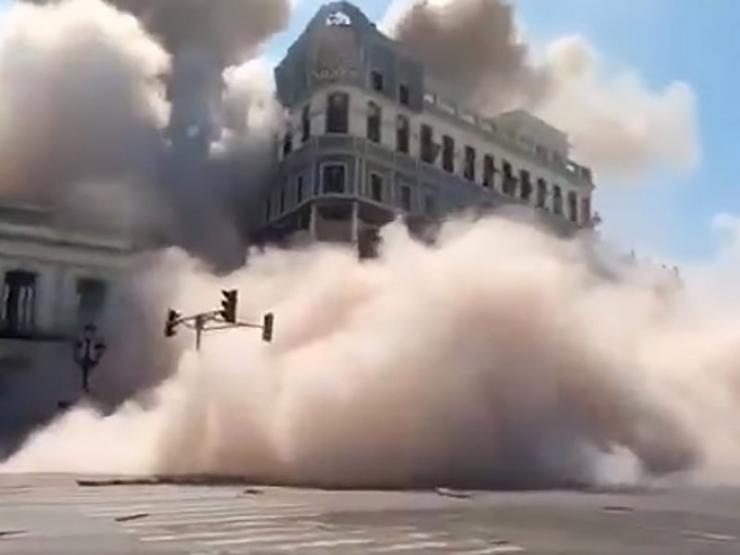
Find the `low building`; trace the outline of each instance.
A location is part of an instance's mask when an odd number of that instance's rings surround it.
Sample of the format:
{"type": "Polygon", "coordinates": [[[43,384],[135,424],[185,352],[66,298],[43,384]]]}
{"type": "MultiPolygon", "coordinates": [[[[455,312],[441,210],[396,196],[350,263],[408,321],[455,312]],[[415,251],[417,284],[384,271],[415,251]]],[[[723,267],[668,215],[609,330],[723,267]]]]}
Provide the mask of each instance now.
{"type": "Polygon", "coordinates": [[[10,448],[17,433],[47,418],[57,409],[57,402],[75,400],[81,394],[81,375],[73,359],[73,339],[85,325],[98,323],[103,315],[107,301],[116,282],[125,272],[133,249],[122,239],[93,233],[65,230],[56,225],[51,211],[36,207],[19,205],[0,205],[0,325],[0,457],[10,448]]]}
{"type": "Polygon", "coordinates": [[[333,2],[322,7],[276,69],[277,95],[288,113],[289,125],[278,146],[279,173],[263,197],[261,238],[268,241],[296,235],[310,240],[351,241],[365,251],[381,226],[402,215],[412,227],[469,207],[492,209],[512,204],[527,206],[560,233],[570,233],[593,225],[592,198],[594,187],[592,171],[569,160],[568,136],[525,111],[515,111],[487,119],[429,90],[423,65],[405,53],[403,47],[380,32],[357,7],[348,2],[333,2]]]}

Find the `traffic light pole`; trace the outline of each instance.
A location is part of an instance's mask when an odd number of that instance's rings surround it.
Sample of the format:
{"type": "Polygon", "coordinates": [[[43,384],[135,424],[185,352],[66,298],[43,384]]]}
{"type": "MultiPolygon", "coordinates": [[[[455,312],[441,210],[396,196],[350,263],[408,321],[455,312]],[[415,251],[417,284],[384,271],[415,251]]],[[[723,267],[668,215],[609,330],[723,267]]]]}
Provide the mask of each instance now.
{"type": "Polygon", "coordinates": [[[202,341],[202,336],[205,326],[205,319],[203,315],[198,315],[195,319],[196,346],[196,350],[200,352],[202,341]]]}
{"type": "Polygon", "coordinates": [[[262,324],[256,324],[237,321],[236,316],[237,298],[239,294],[235,291],[223,291],[222,309],[198,314],[184,318],[176,311],[170,308],[165,328],[165,337],[172,337],[176,335],[176,328],[181,325],[195,331],[196,339],[196,350],[200,351],[202,344],[203,333],[239,328],[253,328],[262,330],[262,339],[266,342],[271,342],[273,337],[274,315],[270,313],[265,315],[262,324]]]}

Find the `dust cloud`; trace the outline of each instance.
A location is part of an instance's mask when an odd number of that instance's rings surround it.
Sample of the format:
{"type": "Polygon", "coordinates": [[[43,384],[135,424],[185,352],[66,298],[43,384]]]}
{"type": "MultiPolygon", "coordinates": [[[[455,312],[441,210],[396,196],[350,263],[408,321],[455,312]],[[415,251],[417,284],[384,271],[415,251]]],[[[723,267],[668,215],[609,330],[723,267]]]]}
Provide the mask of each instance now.
{"type": "Polygon", "coordinates": [[[503,111],[524,108],[566,132],[572,141],[577,158],[583,163],[593,165],[599,174],[630,184],[641,183],[640,177],[656,169],[684,172],[695,170],[701,160],[702,152],[695,93],[687,82],[675,81],[658,90],[651,88],[635,69],[618,66],[612,59],[608,65],[588,38],[574,33],[562,36],[540,46],[521,31],[511,2],[504,0],[396,0],[385,19],[384,27],[424,64],[436,90],[488,116],[495,116],[503,111]]]}
{"type": "MultiPolygon", "coordinates": [[[[447,221],[433,247],[412,240],[398,223],[385,229],[380,258],[362,263],[348,250],[321,244],[301,251],[251,251],[248,266],[218,278],[181,251],[148,254],[128,293],[115,300],[110,353],[92,383],[96,397],[33,434],[0,471],[22,471],[238,475],[268,482],[353,487],[461,486],[466,487],[545,487],[643,481],[668,477],[728,480],[739,463],[740,329],[736,305],[706,267],[680,288],[669,275],[634,267],[587,237],[565,242],[526,224],[494,218],[447,221]],[[194,352],[187,332],[167,342],[162,335],[165,310],[170,305],[187,314],[217,307],[220,289],[240,289],[242,319],[257,322],[267,310],[277,315],[275,342],[265,345],[255,329],[208,335],[202,352],[194,352]]],[[[79,184],[120,183],[124,201],[132,190],[150,191],[153,199],[123,210],[137,216],[153,207],[163,234],[182,211],[174,198],[162,196],[158,174],[166,109],[158,76],[168,70],[169,56],[148,29],[170,49],[187,33],[159,13],[196,2],[142,2],[115,2],[141,16],[139,20],[97,0],[74,0],[49,6],[14,5],[0,35],[0,148],[8,189],[39,199],[69,200],[79,184]],[[138,181],[153,186],[130,189],[138,181]]],[[[214,150],[214,163],[239,152],[244,165],[263,150],[280,116],[259,61],[226,71],[227,132],[214,150]]],[[[217,210],[184,219],[197,236],[232,223],[217,210]]],[[[243,2],[276,10],[255,36],[234,48],[253,48],[282,21],[281,2],[243,2]]],[[[559,50],[560,68],[567,74],[593,75],[574,48],[559,50]]],[[[125,203],[104,188],[93,214],[107,206],[115,215],[125,203]]],[[[524,82],[533,73],[503,60],[501,67],[524,82]]],[[[212,187],[220,208],[234,198],[229,187],[212,187]]],[[[231,55],[232,43],[212,45],[207,32],[195,41],[231,55]]],[[[723,252],[722,266],[736,267],[735,242],[723,252]]],[[[511,16],[496,3],[471,0],[498,16],[511,16]]],[[[736,237],[734,219],[717,222],[725,236],[736,237]]],[[[211,179],[233,170],[228,164],[203,174],[211,179]]],[[[511,47],[516,63],[526,63],[526,49],[511,47]]],[[[219,243],[231,229],[206,237],[208,244],[219,243]]],[[[502,27],[508,40],[516,38],[510,23],[502,27]]],[[[475,11],[463,13],[465,22],[477,22],[475,11]]],[[[480,35],[456,31],[461,38],[480,35]]]]}
{"type": "Polygon", "coordinates": [[[708,301],[717,290],[707,273],[681,287],[672,275],[640,269],[607,252],[587,238],[564,242],[526,224],[495,217],[475,221],[455,220],[443,225],[436,246],[425,246],[409,238],[400,224],[386,228],[380,258],[361,263],[351,251],[324,245],[301,251],[270,250],[253,255],[248,266],[223,279],[199,271],[182,253],[167,253],[168,264],[178,266],[174,305],[187,313],[214,307],[220,288],[240,288],[242,319],[257,322],[266,310],[277,314],[275,343],[262,344],[258,331],[241,330],[208,336],[201,353],[192,351],[192,337],[180,334],[182,353],[175,376],[158,390],[148,409],[133,404],[104,419],[89,408],[75,410],[35,436],[1,470],[231,475],[269,482],[344,487],[410,487],[440,485],[471,487],[545,487],[650,481],[664,476],[726,480],[740,462],[738,419],[740,332],[733,303],[708,301]]]}
{"type": "MultiPolygon", "coordinates": [[[[156,36],[171,53],[184,46],[201,46],[217,52],[223,63],[238,63],[255,54],[257,49],[267,38],[287,25],[291,10],[290,0],[105,0],[108,4],[135,15],[149,32],[156,36]]],[[[23,0],[40,4],[62,3],[64,0],[23,0]]]]}
{"type": "Polygon", "coordinates": [[[99,225],[117,219],[130,229],[153,222],[152,208],[158,204],[155,184],[161,150],[159,131],[166,121],[168,109],[159,77],[169,67],[169,56],[142,28],[135,20],[96,0],[71,0],[62,4],[42,7],[24,3],[12,4],[0,21],[0,196],[4,199],[71,209],[87,207],[87,216],[99,225]]]}

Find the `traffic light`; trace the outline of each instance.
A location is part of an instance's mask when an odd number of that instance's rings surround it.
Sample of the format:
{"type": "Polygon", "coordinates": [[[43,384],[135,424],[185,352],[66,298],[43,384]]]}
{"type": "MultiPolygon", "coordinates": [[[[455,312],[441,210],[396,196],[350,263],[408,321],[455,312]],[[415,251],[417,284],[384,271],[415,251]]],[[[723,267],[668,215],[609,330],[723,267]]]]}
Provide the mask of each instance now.
{"type": "Polygon", "coordinates": [[[236,324],[237,320],[237,314],[238,291],[234,290],[222,292],[223,298],[221,305],[222,307],[220,314],[224,321],[231,324],[236,324]]]}
{"type": "Polygon", "coordinates": [[[271,342],[273,337],[274,315],[275,314],[269,313],[264,316],[262,339],[266,342],[271,342]]]}
{"type": "Polygon", "coordinates": [[[165,336],[169,338],[176,336],[176,326],[178,325],[181,314],[174,310],[170,309],[168,313],[167,322],[165,328],[165,336]]]}

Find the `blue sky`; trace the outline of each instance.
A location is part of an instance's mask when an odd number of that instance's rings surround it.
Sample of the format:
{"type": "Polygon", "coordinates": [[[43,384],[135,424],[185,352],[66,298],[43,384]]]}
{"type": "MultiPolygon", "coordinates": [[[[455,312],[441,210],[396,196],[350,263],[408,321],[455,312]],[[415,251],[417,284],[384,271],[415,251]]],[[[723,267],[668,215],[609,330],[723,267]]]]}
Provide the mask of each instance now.
{"type": "MultiPolygon", "coordinates": [[[[576,33],[585,36],[612,68],[626,67],[636,70],[651,89],[660,90],[676,79],[690,84],[697,98],[699,131],[703,155],[699,167],[687,173],[661,171],[642,176],[636,184],[628,187],[611,184],[607,179],[600,179],[596,205],[605,220],[604,234],[623,244],[679,261],[694,261],[711,255],[715,243],[711,228],[712,217],[721,213],[740,213],[738,146],[737,136],[740,129],[740,72],[734,70],[740,62],[740,37],[737,33],[737,24],[740,20],[740,2],[733,0],[511,0],[529,41],[542,44],[560,36],[576,33]]],[[[288,30],[273,39],[265,52],[270,59],[277,61],[324,0],[299,0],[293,20],[288,30]]],[[[354,0],[372,19],[381,20],[391,0],[354,0]]],[[[10,1],[0,0],[0,7],[10,1]]]]}
{"type": "Polygon", "coordinates": [[[632,1],[566,0],[548,3],[559,8],[543,13],[543,0],[519,0],[517,4],[523,21],[534,34],[546,38],[566,32],[577,32],[587,35],[594,45],[611,60],[634,67],[651,86],[661,88],[673,80],[686,81],[697,95],[700,136],[703,152],[701,166],[687,175],[666,175],[646,176],[642,185],[628,190],[610,188],[604,183],[597,202],[608,223],[606,229],[621,238],[681,260],[701,258],[708,255],[714,244],[710,226],[714,215],[725,212],[740,213],[740,170],[737,135],[740,128],[740,109],[737,98],[740,77],[732,70],[740,60],[740,37],[737,33],[737,23],[740,19],[740,3],[733,0],[654,0],[632,1]]]}
{"type": "MultiPolygon", "coordinates": [[[[683,173],[662,171],[643,176],[630,186],[610,184],[608,180],[600,179],[596,205],[605,220],[604,233],[623,244],[679,261],[694,261],[710,256],[716,244],[710,224],[717,213],[740,213],[740,164],[737,160],[740,125],[740,73],[733,70],[740,61],[740,37],[737,33],[737,24],[740,20],[740,1],[727,0],[514,0],[517,16],[529,39],[543,43],[563,35],[577,33],[585,36],[611,66],[631,68],[638,72],[651,89],[661,90],[676,79],[690,84],[697,98],[700,138],[703,153],[701,163],[695,170],[683,173]]],[[[279,59],[287,47],[323,2],[319,0],[300,0],[291,28],[270,43],[267,53],[271,59],[279,59]]],[[[355,0],[372,19],[381,19],[391,0],[355,0]]]]}

